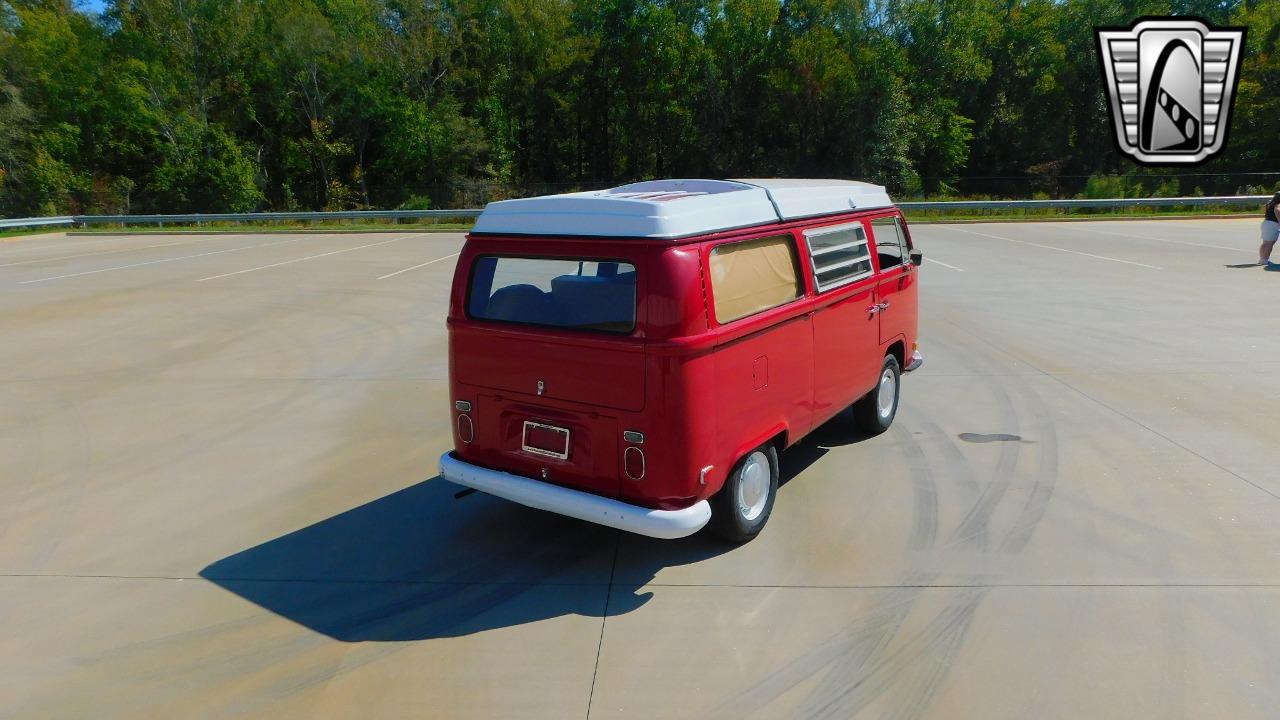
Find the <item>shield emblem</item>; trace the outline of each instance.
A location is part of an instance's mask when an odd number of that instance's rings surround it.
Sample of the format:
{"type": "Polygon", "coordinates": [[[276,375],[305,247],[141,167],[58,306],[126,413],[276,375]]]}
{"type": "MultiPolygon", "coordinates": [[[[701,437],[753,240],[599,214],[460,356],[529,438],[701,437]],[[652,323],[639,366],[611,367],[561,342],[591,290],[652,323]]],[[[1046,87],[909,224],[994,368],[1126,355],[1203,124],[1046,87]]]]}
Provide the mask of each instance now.
{"type": "Polygon", "coordinates": [[[1212,28],[1202,20],[1191,18],[1145,18],[1126,28],[1094,28],[1118,149],[1143,165],[1184,165],[1201,163],[1220,152],[1225,143],[1237,81],[1246,28],[1212,28]]]}

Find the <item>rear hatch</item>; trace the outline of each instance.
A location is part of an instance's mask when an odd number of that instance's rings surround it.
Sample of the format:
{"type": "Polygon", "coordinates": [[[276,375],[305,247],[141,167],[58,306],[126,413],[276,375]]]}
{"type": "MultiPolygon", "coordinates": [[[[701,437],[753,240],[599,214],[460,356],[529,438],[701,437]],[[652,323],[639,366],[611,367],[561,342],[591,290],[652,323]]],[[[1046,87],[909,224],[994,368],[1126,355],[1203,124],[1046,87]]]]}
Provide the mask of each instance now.
{"type": "Polygon", "coordinates": [[[463,384],[520,394],[531,399],[542,398],[582,404],[596,408],[635,411],[643,410],[645,394],[645,356],[642,342],[625,340],[606,343],[584,341],[564,343],[522,333],[493,331],[482,329],[454,333],[453,350],[456,359],[454,377],[463,384]]]}
{"type": "Polygon", "coordinates": [[[497,254],[475,256],[468,280],[465,321],[454,324],[451,334],[452,373],[456,382],[476,389],[475,440],[462,450],[466,458],[493,467],[608,496],[618,495],[620,432],[617,413],[643,410],[645,399],[645,345],[633,335],[636,324],[636,273],[633,265],[624,261],[577,258],[519,257],[497,254]]]}

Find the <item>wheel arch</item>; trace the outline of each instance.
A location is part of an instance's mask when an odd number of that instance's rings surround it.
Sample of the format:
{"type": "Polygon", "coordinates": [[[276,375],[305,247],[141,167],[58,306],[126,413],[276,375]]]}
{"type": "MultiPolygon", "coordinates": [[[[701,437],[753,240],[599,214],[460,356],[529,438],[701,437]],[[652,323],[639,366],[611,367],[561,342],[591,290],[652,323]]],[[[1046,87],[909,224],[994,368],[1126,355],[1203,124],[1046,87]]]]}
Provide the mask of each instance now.
{"type": "Polygon", "coordinates": [[[709,492],[707,496],[712,496],[720,492],[728,478],[729,474],[743,458],[756,449],[767,444],[773,445],[779,457],[787,446],[790,438],[790,429],[785,422],[779,422],[760,433],[753,435],[751,440],[743,443],[736,447],[722,473],[718,473],[714,489],[709,492]]]}
{"type": "Polygon", "coordinates": [[[897,360],[900,368],[905,368],[907,363],[907,352],[905,339],[902,335],[890,342],[885,352],[886,356],[893,355],[897,360]]]}

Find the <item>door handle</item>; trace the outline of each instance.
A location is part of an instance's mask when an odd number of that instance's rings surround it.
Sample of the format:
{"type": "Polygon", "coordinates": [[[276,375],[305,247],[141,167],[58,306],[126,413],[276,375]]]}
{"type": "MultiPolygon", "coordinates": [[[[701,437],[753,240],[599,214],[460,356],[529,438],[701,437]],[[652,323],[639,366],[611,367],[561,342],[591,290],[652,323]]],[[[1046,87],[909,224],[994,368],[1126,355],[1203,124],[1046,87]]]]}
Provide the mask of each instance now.
{"type": "Polygon", "coordinates": [[[886,301],[886,302],[874,304],[866,308],[866,312],[873,315],[878,313],[888,308],[890,303],[886,301]]]}

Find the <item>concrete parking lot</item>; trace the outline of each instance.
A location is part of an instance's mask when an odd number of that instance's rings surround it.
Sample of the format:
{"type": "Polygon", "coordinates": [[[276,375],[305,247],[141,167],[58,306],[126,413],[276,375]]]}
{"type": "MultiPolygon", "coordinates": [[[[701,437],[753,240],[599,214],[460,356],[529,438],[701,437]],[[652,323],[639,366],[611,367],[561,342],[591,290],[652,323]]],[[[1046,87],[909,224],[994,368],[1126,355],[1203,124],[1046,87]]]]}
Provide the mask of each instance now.
{"type": "Polygon", "coordinates": [[[667,543],[618,533],[475,494],[455,500],[456,487],[434,478],[436,457],[450,445],[444,312],[460,234],[42,236],[0,244],[0,718],[1157,718],[1274,718],[1280,709],[1280,474],[1272,460],[1280,434],[1276,371],[1280,369],[1280,273],[1240,266],[1255,258],[1257,221],[1249,220],[916,225],[914,239],[926,254],[921,295],[923,368],[906,379],[898,421],[885,436],[862,438],[840,417],[782,456],[785,482],[768,529],[753,543],[733,548],[701,536],[667,543]]]}

